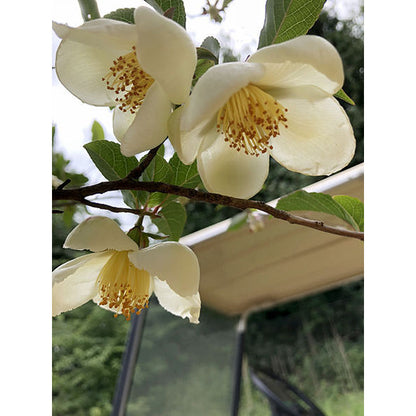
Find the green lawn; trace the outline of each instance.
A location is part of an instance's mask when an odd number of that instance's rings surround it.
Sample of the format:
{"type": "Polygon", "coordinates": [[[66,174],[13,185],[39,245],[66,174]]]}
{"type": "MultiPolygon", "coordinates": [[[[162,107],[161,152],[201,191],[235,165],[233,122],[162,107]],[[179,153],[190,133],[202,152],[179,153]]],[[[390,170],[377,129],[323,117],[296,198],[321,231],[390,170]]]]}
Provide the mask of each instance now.
{"type": "MultiPolygon", "coordinates": [[[[364,391],[359,392],[352,392],[324,397],[316,400],[317,403],[326,416],[364,416],[364,391]]],[[[268,401],[256,390],[251,389],[251,392],[247,393],[247,390],[243,395],[240,411],[240,416],[270,416],[270,411],[268,401]]]]}

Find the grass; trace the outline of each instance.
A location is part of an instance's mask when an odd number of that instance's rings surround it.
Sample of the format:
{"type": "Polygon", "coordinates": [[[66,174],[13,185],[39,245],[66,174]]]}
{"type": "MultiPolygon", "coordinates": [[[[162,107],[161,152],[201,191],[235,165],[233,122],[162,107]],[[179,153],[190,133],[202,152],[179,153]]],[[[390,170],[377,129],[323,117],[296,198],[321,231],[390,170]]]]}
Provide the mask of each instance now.
{"type": "MultiPolygon", "coordinates": [[[[352,392],[326,397],[316,401],[319,406],[326,416],[364,416],[364,394],[362,390],[358,392],[352,392]]],[[[268,402],[266,398],[262,396],[260,392],[252,390],[250,398],[245,393],[243,396],[240,408],[239,416],[270,416],[270,410],[268,402]]]]}
{"type": "Polygon", "coordinates": [[[363,390],[358,392],[352,392],[346,393],[342,395],[336,395],[323,398],[319,401],[319,403],[322,409],[327,416],[364,416],[364,394],[363,390]]]}

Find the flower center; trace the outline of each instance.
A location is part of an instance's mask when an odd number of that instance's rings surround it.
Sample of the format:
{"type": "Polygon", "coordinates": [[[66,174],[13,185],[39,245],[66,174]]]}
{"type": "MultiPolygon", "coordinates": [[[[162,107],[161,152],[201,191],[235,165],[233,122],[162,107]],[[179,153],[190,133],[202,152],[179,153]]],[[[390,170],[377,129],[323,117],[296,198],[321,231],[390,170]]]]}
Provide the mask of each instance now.
{"type": "Polygon", "coordinates": [[[106,81],[107,89],[113,91],[118,95],[114,100],[119,104],[118,108],[125,112],[130,111],[133,115],[141,105],[149,88],[153,84],[154,80],[151,76],[144,72],[138,63],[135,50],[135,46],[133,46],[133,51],[123,56],[118,57],[113,63],[105,77],[101,80],[106,81]]]}
{"type": "Polygon", "coordinates": [[[281,123],[287,129],[287,120],[285,114],[288,110],[279,103],[271,96],[257,87],[250,84],[231,96],[227,102],[219,111],[217,117],[217,131],[223,133],[225,137],[224,141],[229,142],[229,146],[239,151],[243,149],[245,154],[258,156],[268,150],[274,149],[269,142],[270,138],[280,134],[279,129],[281,123]]]}
{"type": "Polygon", "coordinates": [[[119,314],[123,314],[128,321],[132,313],[140,314],[141,310],[148,307],[150,280],[150,276],[147,271],[138,269],[130,262],[127,251],[115,251],[112,255],[102,269],[97,279],[97,283],[99,286],[99,294],[101,298],[99,305],[105,305],[112,310],[116,312],[115,317],[119,314]]]}

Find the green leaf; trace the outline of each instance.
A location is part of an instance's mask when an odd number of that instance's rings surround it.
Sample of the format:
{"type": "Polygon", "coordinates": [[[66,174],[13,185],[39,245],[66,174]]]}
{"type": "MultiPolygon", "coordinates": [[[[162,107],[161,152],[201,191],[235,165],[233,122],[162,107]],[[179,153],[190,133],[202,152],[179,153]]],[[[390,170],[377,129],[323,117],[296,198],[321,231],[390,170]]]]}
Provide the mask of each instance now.
{"type": "Polygon", "coordinates": [[[355,102],[341,89],[335,94],[333,95],[336,97],[352,105],[355,105],[355,102]]]}
{"type": "MultiPolygon", "coordinates": [[[[92,160],[104,177],[110,181],[124,178],[131,170],[138,166],[138,160],[134,157],[126,157],[121,153],[119,144],[105,140],[98,140],[85,144],[84,146],[92,160]]],[[[123,190],[122,192],[123,198],[125,203],[132,208],[139,208],[138,191],[123,190]]]]}
{"type": "Polygon", "coordinates": [[[318,18],[326,0],[267,0],[266,4],[265,21],[262,29],[260,35],[258,48],[286,41],[302,35],[306,34],[318,18]]]}
{"type": "Polygon", "coordinates": [[[328,194],[318,193],[310,193],[300,190],[280,199],[275,208],[286,211],[311,211],[327,213],[336,216],[354,227],[354,229],[359,230],[359,226],[348,211],[328,194]]]}
{"type": "MultiPolygon", "coordinates": [[[[197,161],[195,160],[193,164],[189,165],[183,164],[176,153],[175,153],[169,161],[169,166],[171,167],[172,175],[165,182],[169,184],[175,185],[187,188],[195,188],[200,186],[202,182],[197,169],[197,161]]],[[[165,206],[178,198],[177,195],[165,194],[165,195],[162,201],[159,202],[165,206]]]]}
{"type": "Polygon", "coordinates": [[[169,8],[174,8],[173,20],[185,28],[186,26],[186,15],[184,5],[182,0],[145,0],[148,4],[152,6],[155,10],[162,14],[164,14],[169,8]]]}
{"type": "Polygon", "coordinates": [[[364,204],[358,199],[353,197],[342,195],[337,195],[332,198],[345,209],[352,217],[358,226],[360,231],[364,232],[364,204]]]}
{"type": "Polygon", "coordinates": [[[105,138],[104,131],[102,127],[98,122],[94,120],[91,130],[92,136],[92,141],[100,140],[104,140],[105,138]]]}
{"type": "Polygon", "coordinates": [[[182,234],[186,221],[186,210],[180,203],[176,202],[170,202],[169,204],[163,207],[159,212],[160,218],[153,219],[153,223],[158,227],[160,233],[170,237],[167,240],[178,241],[182,234]]]}
{"type": "Polygon", "coordinates": [[[210,68],[215,65],[214,61],[213,60],[205,59],[198,59],[193,78],[192,83],[194,87],[196,83],[203,74],[210,68]]]}
{"type": "Polygon", "coordinates": [[[169,165],[172,167],[173,175],[170,184],[176,185],[188,188],[195,188],[201,184],[201,179],[198,172],[197,167],[197,163],[196,159],[192,165],[186,165],[181,162],[176,152],[169,161],[169,165]]]}
{"type": "Polygon", "coordinates": [[[134,24],[134,13],[135,9],[133,8],[120,8],[103,16],[105,18],[120,21],[127,23],[134,24]]]}
{"type": "MultiPolygon", "coordinates": [[[[172,168],[169,164],[164,158],[164,146],[161,146],[149,165],[145,170],[141,176],[141,180],[147,182],[162,182],[169,183],[173,174],[172,168]]],[[[152,207],[159,205],[167,198],[167,194],[157,193],[151,193],[144,191],[139,191],[139,199],[142,205],[146,205],[152,207]]]]}
{"type": "Polygon", "coordinates": [[[216,59],[216,63],[218,63],[220,50],[220,44],[218,40],[214,37],[212,36],[207,36],[209,37],[205,38],[201,45],[201,48],[203,48],[211,52],[216,59]]]}

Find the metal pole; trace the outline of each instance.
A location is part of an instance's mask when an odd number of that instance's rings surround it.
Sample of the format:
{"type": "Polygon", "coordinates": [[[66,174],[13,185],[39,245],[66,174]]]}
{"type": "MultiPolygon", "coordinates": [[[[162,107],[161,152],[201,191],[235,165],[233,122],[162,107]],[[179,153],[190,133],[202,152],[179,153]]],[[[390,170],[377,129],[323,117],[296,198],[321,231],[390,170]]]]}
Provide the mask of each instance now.
{"type": "Polygon", "coordinates": [[[231,413],[231,416],[238,416],[239,408],[240,396],[241,382],[242,366],[244,347],[244,337],[246,326],[246,315],[242,315],[239,322],[237,326],[236,349],[234,364],[234,377],[231,413]]]}
{"type": "Polygon", "coordinates": [[[133,378],[136,363],[139,351],[147,313],[147,308],[143,308],[140,315],[135,315],[133,316],[130,330],[125,350],[123,355],[122,364],[113,401],[113,407],[111,416],[124,416],[126,411],[128,399],[133,378]]]}

